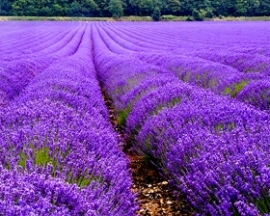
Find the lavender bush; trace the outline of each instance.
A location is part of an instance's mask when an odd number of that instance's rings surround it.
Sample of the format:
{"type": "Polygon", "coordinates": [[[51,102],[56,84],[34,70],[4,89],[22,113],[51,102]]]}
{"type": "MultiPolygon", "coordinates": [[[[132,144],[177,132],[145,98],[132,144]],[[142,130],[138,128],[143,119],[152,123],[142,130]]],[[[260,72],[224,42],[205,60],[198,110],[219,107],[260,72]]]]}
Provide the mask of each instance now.
{"type": "Polygon", "coordinates": [[[66,50],[72,51],[69,56],[62,60],[60,58],[32,78],[15,99],[10,101],[1,111],[0,119],[1,125],[0,137],[1,153],[1,180],[5,182],[1,190],[0,201],[2,205],[1,213],[8,215],[36,214],[51,215],[134,215],[137,208],[134,195],[131,191],[131,181],[127,159],[118,146],[118,141],[110,123],[108,112],[104,104],[92,59],[91,44],[90,38],[91,34],[91,29],[89,25],[84,25],[80,39],[71,41],[66,50]],[[8,183],[12,178],[17,179],[8,183]]]}
{"type": "MultiPolygon", "coordinates": [[[[248,54],[239,53],[239,47],[234,47],[230,50],[223,47],[223,37],[218,38],[215,44],[202,43],[213,33],[201,34],[196,45],[191,42],[183,43],[176,35],[181,37],[184,33],[169,27],[175,27],[179,24],[168,25],[167,36],[171,39],[169,44],[159,33],[160,24],[152,25],[141,24],[131,25],[130,31],[126,29],[130,26],[124,23],[120,25],[104,26],[100,29],[96,26],[93,36],[95,56],[94,60],[97,67],[98,75],[104,87],[113,100],[121,123],[125,124],[127,133],[133,138],[133,150],[140,154],[149,156],[156,165],[177,189],[185,193],[199,215],[256,215],[269,213],[269,159],[268,155],[269,131],[269,113],[257,110],[249,105],[260,106],[260,102],[247,101],[253,93],[250,89],[253,83],[259,83],[268,74],[268,66],[260,67],[268,62],[268,57],[255,54],[261,50],[251,46],[248,54]],[[220,54],[216,53],[216,49],[222,47],[228,52],[219,59],[220,54]],[[144,36],[133,29],[133,25],[143,30],[144,36]],[[149,40],[150,34],[157,40],[149,40]],[[235,100],[246,101],[247,105],[235,100]],[[230,58],[232,52],[236,53],[230,58]],[[245,91],[249,92],[244,96],[245,91]],[[228,94],[231,98],[225,97],[228,94]]],[[[229,42],[235,46],[241,40],[237,38],[229,42]]],[[[213,24],[202,24],[202,29],[209,29],[213,24]]],[[[188,25],[183,23],[182,27],[195,27],[194,24],[188,25]]],[[[247,45],[246,37],[240,39],[247,45]]],[[[261,93],[263,97],[267,98],[267,94],[261,93]]],[[[191,33],[194,40],[195,34],[191,33]]]]}
{"type": "Polygon", "coordinates": [[[176,191],[184,193],[194,208],[194,214],[203,215],[266,215],[270,213],[269,156],[269,67],[270,57],[268,35],[269,24],[262,22],[251,22],[155,23],[103,22],[95,23],[79,22],[43,22],[41,26],[39,22],[2,22],[0,28],[0,82],[0,182],[0,214],[11,215],[34,214],[49,215],[134,215],[137,208],[134,194],[130,191],[131,181],[127,159],[119,148],[117,137],[109,121],[109,115],[102,99],[100,85],[113,101],[118,120],[125,128],[126,132],[132,139],[133,151],[150,158],[164,176],[169,179],[176,191]]]}

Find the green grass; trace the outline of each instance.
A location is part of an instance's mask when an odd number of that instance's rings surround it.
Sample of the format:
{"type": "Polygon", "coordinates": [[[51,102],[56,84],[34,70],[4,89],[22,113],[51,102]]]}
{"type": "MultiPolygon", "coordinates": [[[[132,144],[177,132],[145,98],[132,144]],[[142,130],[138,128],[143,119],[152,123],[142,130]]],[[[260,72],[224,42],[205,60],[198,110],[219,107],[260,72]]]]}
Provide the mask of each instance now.
{"type": "Polygon", "coordinates": [[[222,17],[221,19],[216,17],[217,18],[213,18],[209,20],[220,21],[270,21],[270,16],[258,16],[244,17],[246,16],[234,17],[230,16],[228,17],[222,17]]]}
{"type": "Polygon", "coordinates": [[[217,133],[218,133],[226,129],[226,130],[230,130],[230,131],[234,129],[235,127],[235,123],[233,122],[229,123],[225,123],[227,124],[222,123],[218,123],[218,124],[214,126],[216,134],[217,133]]]}
{"type": "Polygon", "coordinates": [[[43,16],[45,17],[37,16],[0,16],[0,21],[10,20],[25,21],[109,21],[114,19],[107,17],[61,17],[53,16],[49,17],[43,16]]]}
{"type": "MultiPolygon", "coordinates": [[[[34,162],[36,165],[43,166],[51,162],[53,165],[55,169],[57,165],[57,161],[53,160],[55,159],[49,156],[49,148],[47,147],[43,147],[39,149],[30,148],[33,150],[34,154],[34,162]]],[[[26,166],[27,156],[22,150],[20,153],[20,158],[18,162],[18,164],[24,168],[24,170],[26,166]]]]}
{"type": "Polygon", "coordinates": [[[119,21],[152,21],[152,17],[150,16],[124,16],[120,18],[119,21]]]}
{"type": "Polygon", "coordinates": [[[186,21],[187,20],[187,16],[181,16],[167,15],[162,15],[161,18],[162,21],[186,21]]]}
{"type": "Polygon", "coordinates": [[[131,107],[128,107],[124,110],[120,110],[117,114],[117,120],[119,125],[124,126],[125,126],[126,122],[126,120],[131,110],[131,107]]]}
{"type": "Polygon", "coordinates": [[[159,111],[160,111],[164,108],[171,108],[175,106],[176,105],[181,102],[181,98],[175,97],[177,98],[174,98],[170,101],[166,102],[165,104],[161,104],[157,106],[155,110],[150,114],[152,115],[158,115],[159,111]]]}
{"type": "Polygon", "coordinates": [[[246,86],[247,82],[248,81],[242,81],[240,82],[235,84],[233,88],[229,87],[227,87],[224,89],[224,93],[230,95],[232,97],[236,97],[239,92],[246,86]]]}
{"type": "MultiPolygon", "coordinates": [[[[49,154],[50,149],[47,147],[43,147],[39,149],[35,149],[34,146],[30,145],[30,147],[33,151],[34,155],[34,164],[39,165],[37,166],[43,167],[50,163],[52,164],[54,168],[53,173],[50,173],[53,175],[58,165],[59,165],[57,161],[52,157],[49,154]]],[[[91,175],[89,176],[86,171],[75,177],[71,176],[71,170],[70,173],[66,175],[68,176],[67,177],[66,181],[70,183],[76,183],[80,188],[90,185],[91,182],[94,181],[102,182],[102,177],[97,175],[98,176],[91,175]]],[[[29,158],[28,157],[22,150],[20,153],[20,157],[18,163],[18,165],[22,166],[25,170],[26,166],[26,162],[29,158]]],[[[64,155],[68,154],[69,150],[68,151],[64,153],[64,155]]]]}
{"type": "Polygon", "coordinates": [[[49,149],[48,147],[44,147],[40,149],[35,151],[35,164],[42,166],[43,166],[50,162],[53,162],[54,160],[53,158],[49,156],[49,149]]]}
{"type": "Polygon", "coordinates": [[[14,20],[21,21],[152,21],[152,18],[149,16],[126,16],[119,18],[121,19],[115,20],[110,17],[63,17],[53,16],[49,17],[45,16],[0,16],[0,21],[14,20]]]}
{"type": "Polygon", "coordinates": [[[264,213],[266,214],[270,212],[270,198],[267,194],[266,192],[266,194],[261,197],[261,198],[256,200],[255,203],[255,204],[257,207],[259,209],[260,213],[264,214],[264,213]]]}
{"type": "MultiPolygon", "coordinates": [[[[116,20],[115,20],[111,17],[70,17],[50,16],[52,17],[40,16],[0,16],[0,21],[12,20],[27,21],[152,21],[152,20],[151,16],[124,16],[116,20]]],[[[229,16],[231,17],[224,17],[220,18],[216,17],[212,18],[206,18],[203,20],[208,21],[270,21],[270,16],[246,17],[235,17],[229,16]]],[[[187,16],[161,15],[161,21],[186,21],[187,17],[187,16]]]]}
{"type": "Polygon", "coordinates": [[[22,150],[20,153],[20,158],[18,164],[19,165],[23,167],[25,170],[26,165],[27,155],[24,154],[22,150]]]}

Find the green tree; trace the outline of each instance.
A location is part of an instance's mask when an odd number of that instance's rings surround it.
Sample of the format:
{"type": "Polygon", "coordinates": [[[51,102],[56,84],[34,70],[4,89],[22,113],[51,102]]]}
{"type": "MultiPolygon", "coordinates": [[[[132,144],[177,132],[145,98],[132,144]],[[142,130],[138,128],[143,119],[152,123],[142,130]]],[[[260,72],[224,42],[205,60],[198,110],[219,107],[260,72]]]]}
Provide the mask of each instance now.
{"type": "Polygon", "coordinates": [[[26,7],[24,13],[24,15],[29,16],[37,16],[39,11],[34,5],[30,5],[26,7]]]}
{"type": "Polygon", "coordinates": [[[159,7],[155,7],[153,12],[152,15],[152,19],[155,21],[159,21],[161,18],[161,13],[159,7]]]}
{"type": "Polygon", "coordinates": [[[196,9],[195,8],[192,12],[193,19],[197,21],[203,21],[204,18],[202,12],[196,9]]]}
{"type": "Polygon", "coordinates": [[[113,18],[117,19],[121,17],[122,15],[123,17],[123,6],[121,0],[110,0],[108,8],[109,8],[109,12],[110,12],[113,18]]]}
{"type": "Polygon", "coordinates": [[[247,1],[248,3],[248,7],[247,11],[246,16],[253,16],[258,14],[256,14],[258,7],[259,9],[260,3],[260,1],[258,0],[249,0],[247,1]]]}
{"type": "Polygon", "coordinates": [[[153,1],[151,0],[140,0],[138,3],[139,11],[139,15],[143,16],[148,15],[153,11],[153,1]]]}
{"type": "Polygon", "coordinates": [[[116,19],[124,14],[129,15],[153,15],[157,18],[159,13],[163,14],[184,15],[191,17],[192,14],[196,20],[201,20],[205,17],[222,16],[245,16],[270,15],[270,0],[0,0],[0,15],[32,15],[49,16],[53,15],[58,16],[108,16],[113,15],[116,19]]]}
{"type": "Polygon", "coordinates": [[[68,15],[71,16],[82,16],[81,10],[81,6],[77,1],[73,1],[75,2],[72,2],[68,10],[68,15]]]}
{"type": "MultiPolygon", "coordinates": [[[[59,10],[62,11],[59,13],[63,13],[63,16],[67,16],[68,10],[69,10],[70,2],[69,0],[57,0],[56,4],[57,4],[63,9],[59,10]]],[[[61,9],[59,8],[55,8],[55,13],[56,11],[57,10],[61,9]]],[[[44,0],[40,0],[38,1],[42,1],[44,0]]]]}
{"type": "Polygon", "coordinates": [[[50,16],[51,15],[51,11],[49,7],[43,7],[39,10],[38,15],[41,16],[50,16]]]}
{"type": "Polygon", "coordinates": [[[204,6],[202,12],[203,10],[203,17],[212,18],[214,15],[214,9],[212,3],[214,1],[209,0],[205,0],[204,2],[204,6]]]}
{"type": "Polygon", "coordinates": [[[11,12],[12,8],[11,5],[12,1],[6,0],[0,0],[0,15],[10,15],[12,11],[11,12]]]}
{"type": "Polygon", "coordinates": [[[246,0],[237,0],[236,3],[236,15],[240,15],[241,16],[246,14],[247,12],[247,5],[248,7],[247,2],[246,0]]]}
{"type": "Polygon", "coordinates": [[[26,10],[27,6],[27,1],[25,0],[16,0],[12,5],[12,9],[14,14],[20,16],[25,15],[26,10]]]}
{"type": "Polygon", "coordinates": [[[256,10],[256,14],[260,15],[269,16],[270,14],[270,0],[260,0],[259,3],[259,5],[257,9],[256,10]]]}
{"type": "Polygon", "coordinates": [[[195,6],[195,2],[191,0],[181,0],[181,5],[180,10],[182,15],[192,15],[192,10],[195,8],[197,8],[197,6],[195,6]]]}
{"type": "Polygon", "coordinates": [[[217,0],[215,1],[213,2],[215,3],[211,3],[214,5],[216,10],[215,9],[215,14],[218,15],[224,15],[226,16],[231,15],[235,15],[236,7],[236,0],[217,0]]]}
{"type": "Polygon", "coordinates": [[[180,9],[181,5],[179,0],[168,0],[168,5],[169,9],[168,9],[170,14],[174,14],[177,15],[180,11],[180,9]]]}
{"type": "Polygon", "coordinates": [[[99,12],[99,16],[109,16],[110,14],[109,10],[108,9],[109,1],[107,0],[95,0],[95,2],[97,6],[99,12]]]}
{"type": "Polygon", "coordinates": [[[96,15],[97,17],[98,13],[98,7],[96,3],[95,4],[94,0],[83,0],[81,3],[81,13],[85,16],[94,16],[96,15]]]}
{"type": "Polygon", "coordinates": [[[139,15],[139,0],[129,0],[129,3],[131,7],[131,11],[132,10],[134,15],[139,15]]]}
{"type": "Polygon", "coordinates": [[[73,1],[69,8],[67,13],[68,13],[69,16],[98,16],[99,14],[99,9],[97,5],[94,0],[77,0],[79,1],[73,1]]]}
{"type": "Polygon", "coordinates": [[[64,8],[60,5],[56,3],[57,4],[53,4],[52,7],[52,14],[56,16],[64,16],[65,14],[64,8]]]}

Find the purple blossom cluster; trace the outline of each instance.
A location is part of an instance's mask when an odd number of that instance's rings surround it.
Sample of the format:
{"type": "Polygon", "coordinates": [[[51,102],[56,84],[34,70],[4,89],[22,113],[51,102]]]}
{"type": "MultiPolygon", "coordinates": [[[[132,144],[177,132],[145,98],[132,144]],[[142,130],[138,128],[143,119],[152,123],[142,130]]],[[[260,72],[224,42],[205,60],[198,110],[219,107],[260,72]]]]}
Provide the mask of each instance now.
{"type": "MultiPolygon", "coordinates": [[[[134,152],[148,156],[166,177],[170,179],[170,183],[175,186],[176,191],[182,191],[193,206],[198,215],[261,215],[270,213],[270,194],[269,143],[270,139],[269,114],[249,105],[267,109],[268,95],[268,89],[266,77],[268,72],[268,55],[262,56],[256,54],[263,46],[263,41],[258,48],[250,46],[249,54],[236,53],[241,51],[239,47],[234,47],[230,50],[224,48],[228,43],[221,40],[229,40],[225,36],[209,44],[211,35],[220,30],[221,24],[183,24],[148,24],[117,23],[96,25],[93,31],[94,53],[94,60],[100,81],[114,102],[119,122],[126,127],[126,131],[132,139],[134,152]],[[193,43],[195,33],[190,31],[192,37],[183,41],[178,39],[187,35],[187,27],[208,31],[198,36],[197,43],[193,43]],[[220,56],[215,49],[228,50],[227,55],[222,57],[223,61],[210,58],[220,56]],[[167,29],[165,34],[161,26],[167,29]],[[226,93],[232,97],[225,97],[226,93]],[[178,25],[183,28],[176,29],[178,25]],[[261,68],[262,64],[267,66],[261,68]]],[[[236,46],[240,39],[236,36],[230,43],[236,46]]],[[[227,31],[236,24],[222,24],[227,31]]],[[[247,38],[242,35],[243,39],[242,46],[247,46],[247,38]]],[[[243,30],[247,32],[247,26],[242,26],[243,30]]]]}
{"type": "Polygon", "coordinates": [[[265,78],[267,79],[262,79],[251,82],[238,94],[236,98],[241,101],[251,104],[263,110],[269,110],[270,108],[270,82],[269,78],[265,78]]]}
{"type": "Polygon", "coordinates": [[[20,94],[21,90],[25,88],[31,80],[54,62],[57,62],[60,58],[65,58],[75,53],[79,42],[84,32],[82,26],[80,26],[69,24],[56,26],[52,26],[48,23],[44,23],[44,26],[36,23],[26,27],[24,22],[22,24],[15,22],[12,27],[22,28],[22,30],[19,34],[24,36],[18,40],[18,36],[13,31],[9,32],[12,28],[7,25],[1,26],[1,31],[6,33],[2,36],[1,34],[1,45],[0,68],[0,80],[1,84],[0,89],[0,93],[1,97],[0,102],[0,106],[4,106],[11,100],[20,94]],[[29,28],[29,31],[26,35],[24,28],[29,28]]]}
{"type": "MultiPolygon", "coordinates": [[[[70,35],[69,41],[63,42],[66,36],[55,43],[62,43],[62,48],[53,52],[49,47],[44,49],[44,56],[37,50],[29,45],[31,50],[28,56],[37,66],[42,59],[46,60],[46,66],[39,67],[40,71],[25,81],[25,85],[21,85],[15,97],[9,99],[8,103],[0,109],[0,194],[0,213],[8,216],[19,215],[125,215],[134,215],[137,208],[136,198],[131,189],[132,183],[129,171],[127,158],[119,147],[118,139],[109,121],[108,111],[103,101],[93,62],[91,35],[92,27],[86,23],[81,24],[61,23],[61,29],[70,30],[66,33],[70,35]],[[50,51],[56,60],[52,62],[50,51]]],[[[53,40],[50,35],[50,27],[46,25],[47,40],[53,40]]],[[[10,88],[10,93],[14,95],[15,88],[10,88]]],[[[12,71],[6,69],[5,73],[12,75],[12,71]]],[[[53,30],[57,29],[57,24],[51,26],[53,30]]],[[[19,59],[23,64],[26,59],[19,59]]],[[[30,72],[22,71],[22,73],[28,74],[30,72]]],[[[46,41],[41,35],[42,40],[46,41]]]]}
{"type": "Polygon", "coordinates": [[[96,23],[78,22],[41,22],[3,22],[0,26],[0,200],[0,214],[13,215],[134,215],[137,208],[135,196],[131,191],[131,180],[127,159],[119,148],[117,137],[109,121],[108,111],[103,101],[100,89],[100,84],[113,101],[119,124],[123,125],[132,142],[133,151],[149,158],[174,187],[176,193],[180,192],[184,193],[198,215],[270,215],[270,174],[269,81],[270,66],[269,25],[263,22],[248,22],[158,23],[102,22],[96,23]]]}
{"type": "MultiPolygon", "coordinates": [[[[193,23],[194,24],[178,23],[167,24],[162,23],[153,25],[148,25],[144,23],[138,24],[132,26],[127,23],[112,25],[107,25],[103,24],[102,30],[99,29],[100,35],[103,38],[106,45],[113,53],[131,55],[149,64],[157,66],[161,70],[173,73],[181,80],[190,84],[209,89],[219,95],[228,95],[234,98],[245,88],[249,89],[249,83],[259,80],[263,80],[270,72],[270,59],[269,46],[267,42],[267,24],[260,22],[256,23],[256,27],[253,22],[247,22],[243,24],[235,23],[223,25],[219,23],[207,23],[203,24],[193,23]],[[167,32],[161,34],[160,29],[165,28],[167,32]]],[[[265,106],[260,105],[269,103],[266,97],[260,103],[251,103],[247,99],[245,102],[261,109],[265,110],[265,106]]],[[[246,90],[244,94],[252,96],[253,93],[246,90]]]]}
{"type": "Polygon", "coordinates": [[[98,203],[90,202],[88,201],[89,199],[94,200],[94,194],[89,194],[89,190],[85,189],[81,189],[75,184],[72,185],[67,183],[61,178],[53,178],[47,173],[42,173],[42,174],[34,172],[28,173],[24,173],[20,171],[12,170],[8,170],[1,167],[0,174],[1,187],[0,198],[0,211],[2,215],[86,215],[84,214],[95,215],[93,210],[98,203]]]}

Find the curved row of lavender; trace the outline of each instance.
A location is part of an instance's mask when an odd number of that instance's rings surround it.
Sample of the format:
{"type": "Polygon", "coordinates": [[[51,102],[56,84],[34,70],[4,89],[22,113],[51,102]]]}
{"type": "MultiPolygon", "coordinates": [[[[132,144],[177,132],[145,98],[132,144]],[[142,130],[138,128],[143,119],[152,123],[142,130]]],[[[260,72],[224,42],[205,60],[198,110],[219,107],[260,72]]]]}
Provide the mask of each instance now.
{"type": "Polygon", "coordinates": [[[0,102],[0,106],[5,106],[12,100],[19,95],[22,89],[26,87],[31,80],[51,64],[64,57],[72,55],[76,50],[83,33],[82,25],[75,25],[71,23],[68,23],[64,25],[52,25],[46,22],[41,25],[34,22],[30,27],[26,25],[26,23],[11,22],[11,27],[5,22],[0,31],[5,33],[0,38],[1,44],[0,71],[0,80],[1,84],[0,89],[0,93],[1,97],[0,102]],[[15,33],[12,31],[7,31],[15,27],[15,33]],[[29,31],[25,32],[25,27],[29,31]],[[23,37],[18,38],[18,34],[23,37]]]}
{"type": "Polygon", "coordinates": [[[257,110],[247,104],[252,104],[263,109],[268,109],[269,46],[267,36],[267,25],[259,22],[255,28],[252,23],[204,23],[200,25],[196,23],[166,23],[117,23],[43,23],[43,29],[37,21],[30,24],[22,22],[20,38],[16,35],[18,23],[11,22],[0,26],[1,34],[0,38],[1,86],[0,129],[0,181],[5,183],[0,186],[0,211],[7,215],[23,215],[30,214],[49,215],[134,215],[136,208],[134,195],[130,192],[131,182],[126,159],[117,146],[117,140],[108,119],[108,113],[103,103],[95,72],[98,71],[98,78],[114,101],[120,124],[124,124],[134,143],[134,151],[151,157],[153,162],[160,168],[164,175],[169,176],[176,189],[185,193],[199,215],[261,215],[270,213],[269,187],[270,178],[269,161],[269,116],[267,112],[257,110]],[[246,104],[218,95],[224,93],[248,103],[246,104]],[[238,32],[240,36],[230,37],[238,32]],[[196,85],[210,90],[203,90],[196,85]]]}
{"type": "Polygon", "coordinates": [[[105,38],[111,38],[110,43],[113,52],[118,53],[130,53],[136,51],[138,58],[150,64],[155,64],[162,69],[172,73],[185,82],[205,88],[207,88],[220,95],[228,95],[239,100],[255,106],[263,110],[269,110],[270,98],[270,82],[269,78],[270,70],[270,57],[268,40],[269,30],[269,26],[267,23],[259,22],[255,24],[251,22],[243,23],[206,23],[202,24],[194,23],[186,23],[182,24],[177,23],[148,25],[144,23],[132,25],[127,23],[119,24],[102,24],[102,36],[105,38]],[[161,29],[166,29],[166,32],[162,32],[161,29]]]}
{"type": "MultiPolygon", "coordinates": [[[[133,148],[137,153],[149,156],[176,188],[184,193],[199,215],[262,215],[270,213],[270,171],[269,166],[270,158],[269,154],[270,132],[269,124],[270,119],[268,113],[227,97],[217,95],[209,91],[180,81],[178,76],[163,66],[173,62],[179,63],[191,61],[190,68],[196,63],[196,57],[186,56],[188,46],[184,49],[186,53],[179,58],[183,41],[178,41],[176,37],[180,30],[171,30],[175,35],[173,42],[177,42],[178,49],[175,54],[168,54],[171,41],[165,41],[166,37],[161,35],[163,24],[133,24],[127,23],[107,24],[101,23],[93,27],[94,59],[100,81],[114,102],[120,123],[126,126],[126,130],[133,139],[133,148]],[[152,43],[144,42],[148,40],[148,30],[151,37],[160,39],[152,43]],[[129,36],[124,42],[121,32],[129,32],[129,36]],[[139,33],[144,36],[136,38],[139,33]],[[133,33],[135,37],[130,37],[133,33]],[[162,53],[157,53],[158,49],[162,53]],[[159,60],[168,60],[163,62],[159,60]]],[[[213,79],[217,76],[220,82],[228,82],[228,74],[232,73],[232,79],[241,73],[238,69],[212,62],[212,68],[210,62],[197,58],[200,63],[202,62],[213,71],[213,79]],[[221,74],[213,68],[217,65],[224,68],[225,74],[221,74]]],[[[250,78],[261,82],[261,75],[252,74],[250,78]]],[[[182,27],[189,24],[174,24],[182,27]]]]}
{"type": "MultiPolygon", "coordinates": [[[[32,51],[21,58],[14,56],[14,60],[10,61],[10,65],[19,61],[23,64],[29,57],[38,65],[43,59],[47,65],[33,68],[34,73],[39,69],[38,73],[25,81],[24,85],[18,84],[21,80],[19,76],[8,84],[22,85],[18,88],[3,89],[11,94],[16,94],[12,91],[19,91],[15,98],[10,99],[6,105],[0,108],[0,214],[9,216],[18,215],[117,215],[134,215],[137,208],[134,195],[131,191],[131,179],[128,167],[128,160],[118,146],[118,140],[109,121],[108,111],[104,104],[92,59],[91,25],[83,23],[63,34],[62,40],[53,42],[47,48],[42,45],[38,49],[34,41],[28,49],[32,51]]],[[[5,74],[12,76],[13,71],[4,66],[5,74]]],[[[31,72],[16,68],[19,72],[23,73],[23,77],[31,72]]],[[[44,34],[49,36],[50,29],[46,29],[44,34]]],[[[65,23],[61,23],[63,29],[69,26],[65,23]]],[[[52,24],[51,29],[57,28],[58,24],[52,24]]],[[[12,56],[12,52],[6,51],[7,55],[12,56]]],[[[17,37],[13,36],[12,40],[16,41],[17,37]]],[[[27,69],[30,65],[24,64],[27,69]]]]}

